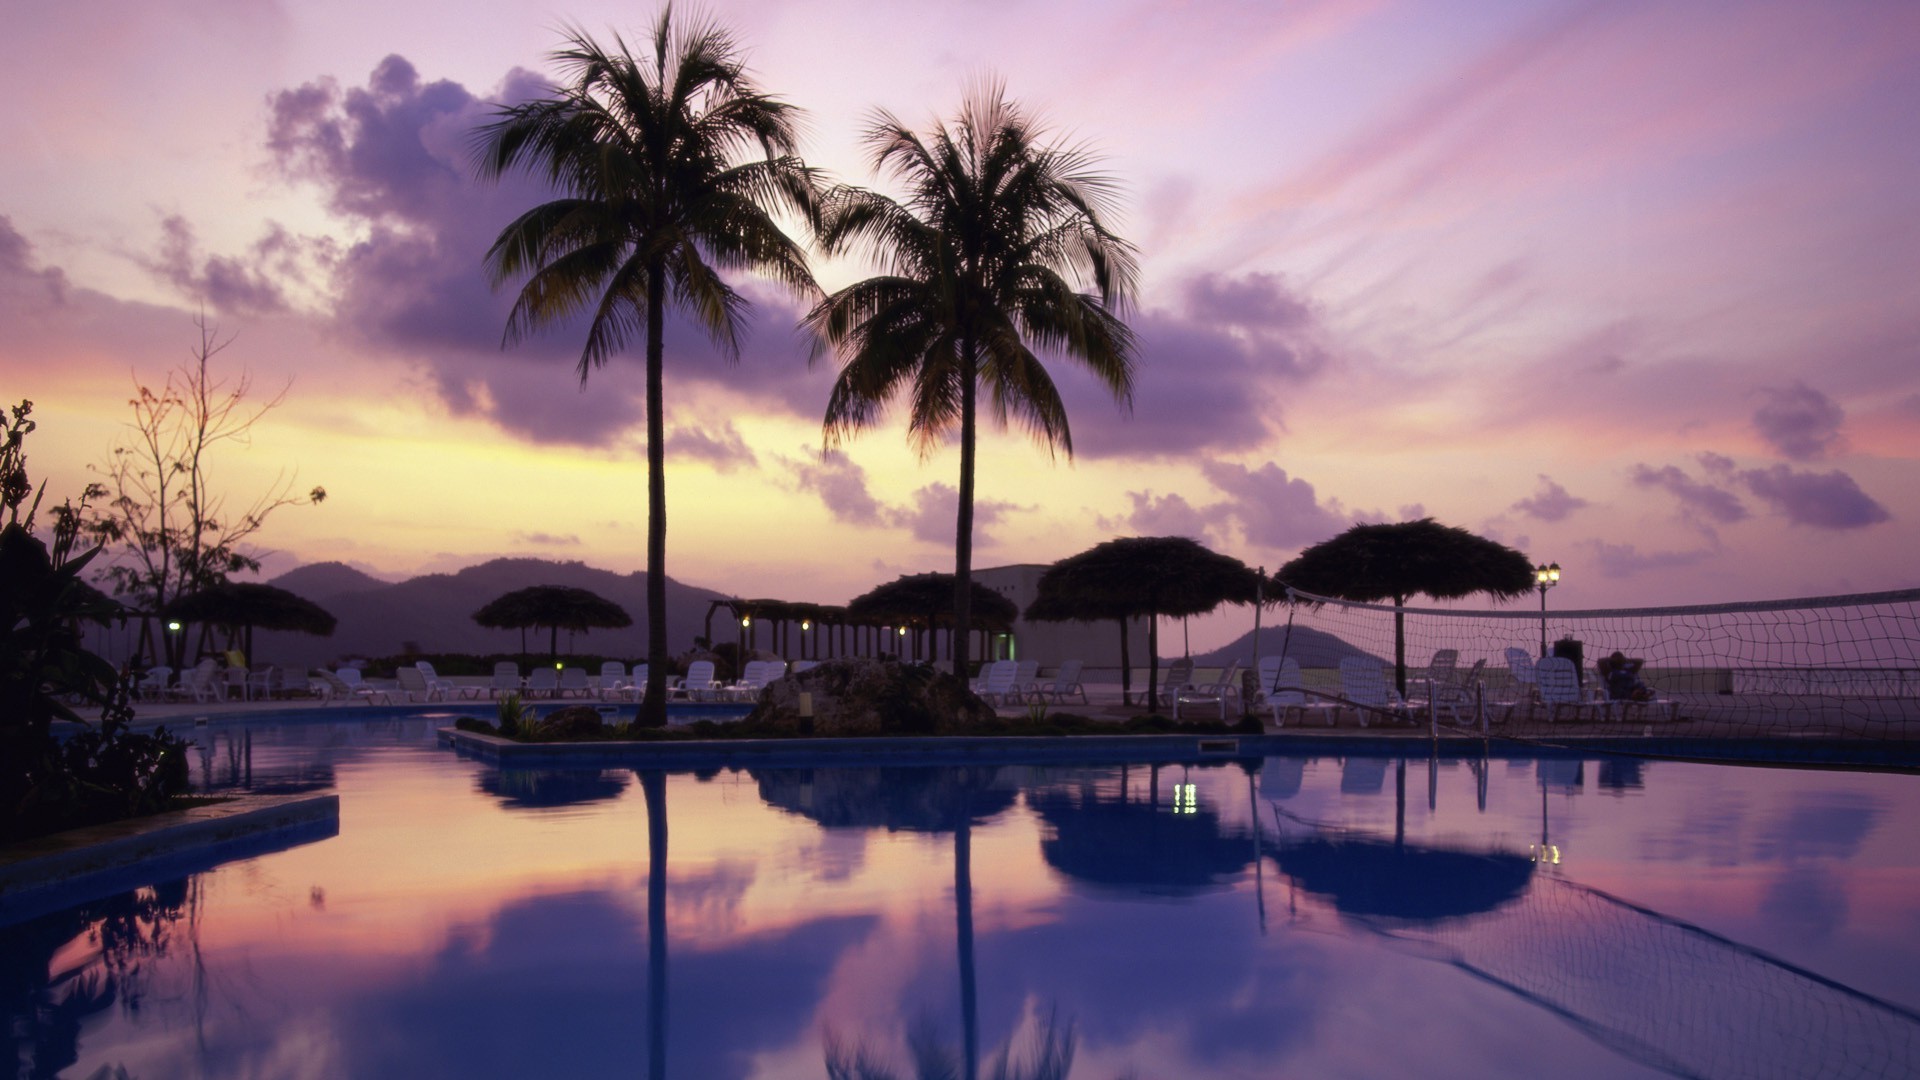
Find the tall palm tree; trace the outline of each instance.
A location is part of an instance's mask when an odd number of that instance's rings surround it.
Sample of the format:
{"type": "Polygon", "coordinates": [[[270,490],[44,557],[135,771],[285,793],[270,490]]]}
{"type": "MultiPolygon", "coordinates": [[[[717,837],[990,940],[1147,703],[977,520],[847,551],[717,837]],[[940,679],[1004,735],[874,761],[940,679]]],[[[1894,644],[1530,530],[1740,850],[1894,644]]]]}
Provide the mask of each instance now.
{"type": "MultiPolygon", "coordinates": [[[[883,273],[832,293],[810,312],[805,322],[842,360],[822,426],[829,447],[878,422],[896,394],[909,395],[909,437],[925,459],[956,429],[961,446],[955,561],[955,627],[970,627],[972,533],[978,400],[983,386],[991,416],[1002,425],[1015,419],[1050,451],[1073,452],[1064,404],[1036,350],[1079,360],[1126,406],[1131,402],[1134,337],[1119,315],[1132,298],[1136,270],[1134,249],[1103,224],[1115,187],[1082,148],[1040,145],[1042,134],[995,82],[970,92],[956,117],[922,136],[880,111],[867,136],[874,170],[904,187],[904,200],[845,185],[831,190],[822,208],[819,242],[826,253],[862,252],[882,265],[883,273]]],[[[967,636],[961,634],[952,650],[956,675],[968,676],[967,636]]]]}
{"type": "Polygon", "coordinates": [[[506,343],[584,313],[591,316],[577,371],[581,380],[644,332],[648,455],[647,607],[649,676],[642,723],[664,725],[667,669],[663,384],[663,320],[669,299],[701,326],[730,359],[736,359],[746,300],[719,276],[723,270],[758,270],[809,294],[817,292],[801,247],[778,226],[773,214],[786,209],[812,222],[818,197],[816,175],[795,155],[797,110],[762,92],[747,78],[731,34],[712,24],[675,25],[670,6],[656,20],[644,55],[636,58],[618,36],[608,49],[576,30],[552,57],[566,77],[551,96],[500,109],[495,120],[475,132],[477,170],[488,180],[519,169],[544,179],[559,196],[528,210],[503,230],[485,257],[494,284],[525,278],[504,332],[506,343]]]}

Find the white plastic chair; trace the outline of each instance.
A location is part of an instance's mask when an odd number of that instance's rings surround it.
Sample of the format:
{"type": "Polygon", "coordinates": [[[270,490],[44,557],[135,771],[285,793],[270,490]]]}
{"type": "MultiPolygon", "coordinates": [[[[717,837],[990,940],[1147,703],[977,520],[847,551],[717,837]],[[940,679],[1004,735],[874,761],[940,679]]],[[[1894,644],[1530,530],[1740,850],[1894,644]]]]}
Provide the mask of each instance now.
{"type": "Polygon", "coordinates": [[[1605,704],[1593,701],[1584,692],[1579,684],[1579,673],[1571,658],[1558,656],[1549,656],[1541,659],[1535,664],[1536,683],[1541,700],[1547,711],[1547,722],[1554,723],[1561,708],[1572,708],[1577,720],[1581,709],[1591,707],[1606,709],[1605,704]]]}
{"type": "Polygon", "coordinates": [[[520,693],[523,687],[523,683],[517,663],[509,661],[496,662],[488,689],[491,696],[497,697],[510,693],[520,693]]]}
{"type": "Polygon", "coordinates": [[[148,670],[136,687],[136,692],[140,699],[146,701],[156,701],[164,699],[167,693],[173,670],[170,666],[156,665],[148,670]]]}
{"type": "Polygon", "coordinates": [[[533,667],[525,682],[525,696],[531,699],[541,697],[553,698],[557,696],[559,673],[558,669],[541,665],[533,667]]]}
{"type": "Polygon", "coordinates": [[[557,696],[573,695],[585,698],[593,697],[593,691],[585,668],[569,666],[560,671],[557,686],[557,696]]]}
{"type": "Polygon", "coordinates": [[[694,701],[710,701],[720,686],[714,679],[715,664],[711,661],[702,660],[690,662],[686,676],[682,679],[681,690],[684,695],[694,701]]]}
{"type": "Polygon", "coordinates": [[[1217,706],[1219,718],[1223,721],[1228,717],[1228,699],[1237,699],[1240,692],[1241,665],[1236,661],[1229,665],[1215,682],[1207,684],[1191,684],[1175,693],[1173,704],[1173,719],[1179,719],[1182,704],[1212,703],[1217,706]]]}
{"type": "Polygon", "coordinates": [[[1089,703],[1081,678],[1083,663],[1080,659],[1071,659],[1062,663],[1050,683],[1036,684],[1035,696],[1038,700],[1065,703],[1069,695],[1076,696],[1083,705],[1089,703]]]}
{"type": "Polygon", "coordinates": [[[1354,709],[1361,727],[1369,726],[1370,714],[1384,713],[1390,718],[1411,721],[1411,712],[1405,700],[1389,682],[1382,662],[1369,656],[1349,656],[1341,660],[1339,667],[1343,702],[1354,709]]]}

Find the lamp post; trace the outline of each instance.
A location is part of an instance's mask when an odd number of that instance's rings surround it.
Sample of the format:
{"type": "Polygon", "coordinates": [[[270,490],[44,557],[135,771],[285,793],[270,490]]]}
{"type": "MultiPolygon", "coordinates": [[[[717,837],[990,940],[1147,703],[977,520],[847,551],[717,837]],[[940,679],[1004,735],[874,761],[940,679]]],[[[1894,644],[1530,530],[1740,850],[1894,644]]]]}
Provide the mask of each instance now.
{"type": "Polygon", "coordinates": [[[1547,642],[1546,598],[1548,590],[1560,583],[1561,569],[1556,562],[1549,564],[1536,566],[1535,571],[1536,583],[1541,599],[1541,641],[1540,654],[1543,658],[1548,655],[1547,642]]]}

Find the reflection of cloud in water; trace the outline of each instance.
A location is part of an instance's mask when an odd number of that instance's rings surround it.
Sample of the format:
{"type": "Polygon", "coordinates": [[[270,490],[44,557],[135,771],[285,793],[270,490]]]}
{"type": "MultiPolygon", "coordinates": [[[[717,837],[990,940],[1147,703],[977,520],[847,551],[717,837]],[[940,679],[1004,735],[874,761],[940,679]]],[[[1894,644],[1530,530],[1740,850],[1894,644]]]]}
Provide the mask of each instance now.
{"type": "Polygon", "coordinates": [[[1847,922],[1849,903],[1846,891],[1835,881],[1828,867],[1820,864],[1785,867],[1782,873],[1767,889],[1760,901],[1759,909],[1762,914],[1791,929],[1797,937],[1809,942],[1826,942],[1847,922]]]}
{"type": "Polygon", "coordinates": [[[1648,860],[1707,864],[1716,867],[1733,867],[1740,864],[1744,846],[1741,840],[1749,814],[1748,802],[1741,793],[1716,790],[1698,792],[1687,798],[1677,818],[1668,828],[1643,836],[1640,847],[1648,860]]]}
{"type": "Polygon", "coordinates": [[[865,830],[834,829],[821,831],[807,842],[799,845],[795,851],[795,862],[806,867],[813,878],[823,882],[842,882],[851,880],[865,864],[867,842],[865,830]]]}
{"type": "MultiPolygon", "coordinates": [[[[644,924],[631,897],[595,891],[519,899],[496,913],[477,933],[456,936],[415,981],[359,994],[343,1023],[353,1031],[340,1072],[354,1076],[637,1076],[645,1070],[647,951],[644,924]],[[551,1037],[573,1030],[580,1038],[551,1037]]],[[[773,934],[712,948],[676,940],[669,943],[668,1075],[675,1077],[742,1077],[751,1075],[754,1057],[806,1037],[824,982],[838,955],[872,925],[869,917],[820,918],[773,934]]]]}
{"type": "Polygon", "coordinates": [[[1796,793],[1791,804],[1782,808],[1760,825],[1750,853],[1752,859],[1762,861],[1793,861],[1812,858],[1850,859],[1859,851],[1861,844],[1877,823],[1883,808],[1863,793],[1834,791],[1796,793]]]}

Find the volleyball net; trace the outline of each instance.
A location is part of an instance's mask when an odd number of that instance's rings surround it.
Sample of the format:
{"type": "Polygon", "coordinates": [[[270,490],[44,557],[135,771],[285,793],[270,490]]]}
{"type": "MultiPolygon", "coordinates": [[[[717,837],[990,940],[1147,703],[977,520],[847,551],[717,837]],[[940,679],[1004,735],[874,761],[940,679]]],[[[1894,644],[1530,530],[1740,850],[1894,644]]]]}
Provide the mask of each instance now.
{"type": "Polygon", "coordinates": [[[1586,723],[1613,733],[1895,739],[1920,738],[1920,589],[1854,595],[1707,605],[1563,611],[1405,607],[1360,603],[1291,590],[1275,624],[1260,636],[1262,654],[1281,653],[1299,662],[1309,697],[1327,705],[1344,702],[1341,661],[1377,660],[1416,722],[1495,733],[1534,734],[1586,723]],[[1608,686],[1595,665],[1616,654],[1639,663],[1633,673],[1645,690],[1629,694],[1608,686]],[[1571,689],[1544,677],[1543,654],[1566,658],[1575,672],[1571,689]]]}

